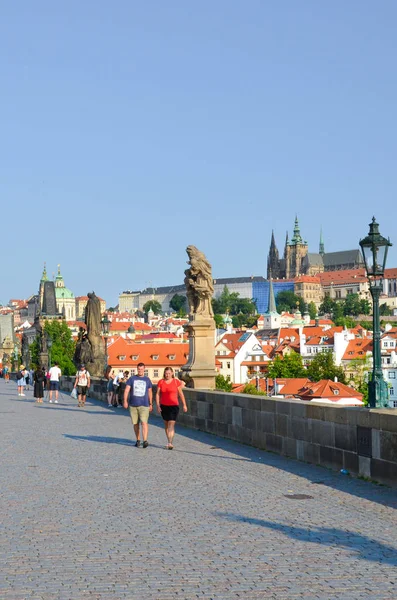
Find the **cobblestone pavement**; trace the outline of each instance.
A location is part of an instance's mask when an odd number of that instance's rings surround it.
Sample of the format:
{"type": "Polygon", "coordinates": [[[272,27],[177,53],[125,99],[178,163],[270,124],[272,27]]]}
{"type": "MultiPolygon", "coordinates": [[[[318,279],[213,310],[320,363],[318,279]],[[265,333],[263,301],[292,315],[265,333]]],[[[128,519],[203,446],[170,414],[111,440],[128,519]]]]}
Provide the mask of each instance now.
{"type": "Polygon", "coordinates": [[[354,598],[389,599],[397,597],[397,492],[393,490],[251,448],[207,434],[178,428],[174,451],[165,451],[165,436],[159,419],[152,418],[149,449],[133,447],[131,423],[126,411],[107,408],[93,400],[83,410],[68,396],[61,396],[59,404],[34,405],[30,391],[25,398],[18,398],[15,383],[0,381],[1,470],[0,475],[1,522],[0,531],[0,599],[165,599],[235,599],[354,598]],[[292,499],[293,494],[307,497],[292,499]]]}

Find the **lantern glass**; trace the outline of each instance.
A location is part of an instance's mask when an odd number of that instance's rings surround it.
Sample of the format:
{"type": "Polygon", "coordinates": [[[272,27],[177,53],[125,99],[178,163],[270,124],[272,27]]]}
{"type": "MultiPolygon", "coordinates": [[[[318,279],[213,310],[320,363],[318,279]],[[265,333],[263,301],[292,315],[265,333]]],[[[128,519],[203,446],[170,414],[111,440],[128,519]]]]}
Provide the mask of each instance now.
{"type": "Polygon", "coordinates": [[[366,270],[369,277],[382,276],[383,277],[387,258],[388,248],[392,245],[389,240],[383,237],[379,232],[379,226],[374,217],[373,218],[368,236],[359,242],[364,258],[366,270]]]}

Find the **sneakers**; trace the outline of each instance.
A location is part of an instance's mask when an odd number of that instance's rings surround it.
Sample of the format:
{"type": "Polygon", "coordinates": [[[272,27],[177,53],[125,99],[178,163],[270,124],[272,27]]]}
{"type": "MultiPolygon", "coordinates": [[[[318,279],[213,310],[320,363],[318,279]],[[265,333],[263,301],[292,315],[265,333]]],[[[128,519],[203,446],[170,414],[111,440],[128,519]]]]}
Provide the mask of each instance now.
{"type": "Polygon", "coordinates": [[[146,439],[143,443],[143,448],[147,448],[148,446],[149,445],[147,440],[146,439]]]}
{"type": "Polygon", "coordinates": [[[135,447],[139,448],[140,446],[140,442],[138,439],[135,444],[135,447]]]}
{"type": "Polygon", "coordinates": [[[58,403],[58,400],[55,400],[55,403],[58,403]]]}
{"type": "Polygon", "coordinates": [[[25,394],[21,393],[20,396],[24,396],[25,398],[25,394]]]}
{"type": "Polygon", "coordinates": [[[51,398],[49,401],[49,403],[52,403],[53,402],[51,398]]]}

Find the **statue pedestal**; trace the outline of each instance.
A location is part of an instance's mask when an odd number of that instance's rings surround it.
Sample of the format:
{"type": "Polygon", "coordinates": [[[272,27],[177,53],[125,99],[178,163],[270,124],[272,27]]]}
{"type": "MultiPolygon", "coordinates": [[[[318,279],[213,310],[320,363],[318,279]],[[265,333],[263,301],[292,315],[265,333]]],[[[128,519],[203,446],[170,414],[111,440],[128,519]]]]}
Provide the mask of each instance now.
{"type": "Polygon", "coordinates": [[[39,355],[39,362],[40,366],[46,368],[44,369],[48,370],[50,366],[49,363],[49,354],[46,352],[40,352],[39,355]]]}
{"type": "Polygon", "coordinates": [[[186,382],[187,386],[196,389],[204,389],[208,390],[215,389],[215,378],[216,374],[215,365],[215,322],[213,318],[206,317],[201,319],[197,318],[186,325],[185,328],[189,335],[189,359],[186,365],[182,366],[182,379],[186,382]]]}

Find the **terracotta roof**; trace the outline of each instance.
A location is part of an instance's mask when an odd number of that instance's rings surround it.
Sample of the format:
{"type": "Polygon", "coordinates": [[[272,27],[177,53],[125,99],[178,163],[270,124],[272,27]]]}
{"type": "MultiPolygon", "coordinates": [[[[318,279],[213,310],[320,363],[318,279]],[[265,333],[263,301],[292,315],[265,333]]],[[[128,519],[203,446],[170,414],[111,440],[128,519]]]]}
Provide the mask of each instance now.
{"type": "Polygon", "coordinates": [[[324,379],[318,382],[309,382],[299,390],[297,395],[303,400],[326,399],[336,402],[343,398],[348,398],[362,400],[363,396],[362,394],[350,387],[342,383],[324,379]]]}
{"type": "MultiPolygon", "coordinates": [[[[278,393],[278,395],[289,396],[296,396],[299,390],[301,389],[309,383],[309,378],[290,378],[284,380],[285,382],[281,389],[278,393]]],[[[280,385],[283,380],[279,379],[281,380],[277,380],[280,385]]]]}
{"type": "MultiPolygon", "coordinates": [[[[88,301],[89,300],[88,296],[77,296],[76,295],[75,300],[85,301],[88,301]]],[[[97,297],[100,301],[104,301],[101,297],[97,296],[97,297]]]]}
{"type": "Polygon", "coordinates": [[[134,368],[140,362],[144,362],[147,367],[163,368],[167,366],[178,368],[187,363],[189,348],[189,343],[183,343],[172,345],[165,343],[142,344],[120,337],[118,337],[115,341],[108,346],[109,363],[112,367],[129,368],[134,368]],[[120,360],[120,356],[125,356],[125,360],[120,360]],[[175,356],[174,360],[169,356],[175,356]],[[159,358],[152,358],[157,356],[159,358]]]}
{"type": "Polygon", "coordinates": [[[372,340],[356,338],[349,341],[347,347],[343,356],[341,360],[352,360],[365,358],[367,352],[372,352],[372,340]]]}
{"type": "Polygon", "coordinates": [[[234,352],[235,353],[242,347],[246,340],[242,341],[239,341],[243,335],[242,331],[234,333],[225,333],[216,345],[216,347],[222,344],[223,345],[228,348],[230,352],[234,352]]]}
{"type": "Polygon", "coordinates": [[[300,276],[294,280],[294,283],[315,283],[319,285],[321,285],[321,282],[319,277],[318,276],[314,276],[302,275],[300,276]]]}
{"type": "Polygon", "coordinates": [[[365,268],[358,268],[360,269],[355,269],[336,271],[325,271],[319,274],[319,277],[323,286],[329,286],[333,281],[335,285],[340,284],[344,284],[366,282],[368,281],[366,275],[365,268]]]}

